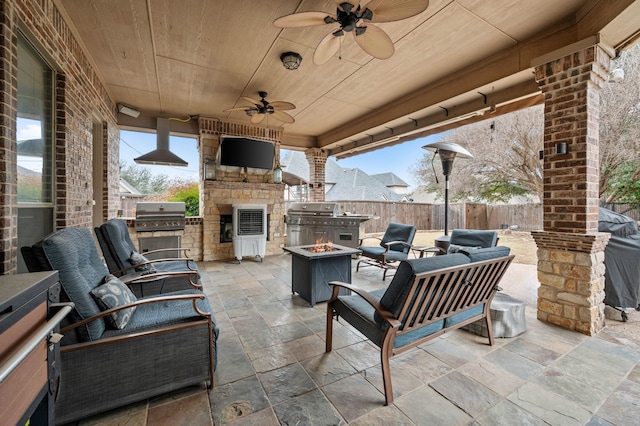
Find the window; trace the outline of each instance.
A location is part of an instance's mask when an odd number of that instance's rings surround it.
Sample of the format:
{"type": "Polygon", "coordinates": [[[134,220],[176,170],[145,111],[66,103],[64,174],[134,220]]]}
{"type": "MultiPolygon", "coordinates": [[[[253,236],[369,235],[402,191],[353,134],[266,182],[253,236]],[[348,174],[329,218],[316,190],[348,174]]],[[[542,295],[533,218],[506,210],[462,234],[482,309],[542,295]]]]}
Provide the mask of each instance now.
{"type": "Polygon", "coordinates": [[[17,148],[18,160],[17,165],[18,203],[46,203],[51,204],[53,200],[52,184],[53,180],[52,158],[53,136],[53,115],[52,110],[53,92],[53,71],[24,38],[19,35],[18,44],[18,88],[17,137],[17,148]]]}
{"type": "MultiPolygon", "coordinates": [[[[54,72],[23,36],[18,35],[17,60],[18,65],[17,78],[18,88],[17,92],[18,102],[16,127],[17,131],[17,187],[18,209],[18,247],[34,244],[53,230],[53,107],[54,72]]],[[[18,273],[27,272],[27,267],[21,255],[18,260],[18,273]]]]}

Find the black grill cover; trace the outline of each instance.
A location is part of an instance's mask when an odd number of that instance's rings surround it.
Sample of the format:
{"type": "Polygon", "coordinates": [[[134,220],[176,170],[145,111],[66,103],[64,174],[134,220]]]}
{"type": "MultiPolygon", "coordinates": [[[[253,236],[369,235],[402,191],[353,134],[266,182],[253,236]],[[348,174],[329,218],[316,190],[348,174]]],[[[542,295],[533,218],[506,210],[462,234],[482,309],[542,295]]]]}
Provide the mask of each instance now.
{"type": "Polygon", "coordinates": [[[605,305],[622,308],[637,308],[639,303],[640,277],[640,236],[637,223],[633,219],[600,207],[599,212],[599,224],[598,231],[603,232],[608,232],[612,234],[605,251],[605,305]]]}

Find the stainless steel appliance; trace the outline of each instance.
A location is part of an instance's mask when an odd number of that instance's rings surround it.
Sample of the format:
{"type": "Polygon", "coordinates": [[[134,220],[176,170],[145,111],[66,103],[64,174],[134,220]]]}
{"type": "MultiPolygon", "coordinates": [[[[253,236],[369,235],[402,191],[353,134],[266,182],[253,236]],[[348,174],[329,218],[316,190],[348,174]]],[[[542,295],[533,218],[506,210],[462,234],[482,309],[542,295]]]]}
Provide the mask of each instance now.
{"type": "Polygon", "coordinates": [[[362,224],[374,216],[368,215],[338,214],[338,203],[324,202],[315,202],[311,203],[293,203],[288,210],[285,221],[287,228],[287,246],[298,246],[315,244],[325,242],[330,242],[353,248],[358,246],[362,224]]]}
{"type": "Polygon", "coordinates": [[[137,202],[136,208],[135,230],[139,232],[152,231],[177,230],[184,230],[185,226],[185,202],[137,202]]]}

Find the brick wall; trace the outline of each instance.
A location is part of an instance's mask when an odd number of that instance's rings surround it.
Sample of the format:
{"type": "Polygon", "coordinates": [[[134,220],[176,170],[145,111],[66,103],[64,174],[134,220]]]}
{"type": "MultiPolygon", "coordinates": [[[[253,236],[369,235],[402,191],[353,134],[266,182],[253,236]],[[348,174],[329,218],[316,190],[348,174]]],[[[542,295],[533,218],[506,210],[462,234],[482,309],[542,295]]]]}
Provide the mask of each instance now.
{"type": "Polygon", "coordinates": [[[310,167],[309,173],[310,177],[310,201],[317,202],[325,201],[325,190],[324,186],[325,178],[325,169],[327,157],[327,153],[323,150],[314,148],[308,149],[305,153],[310,167]]]}
{"type": "Polygon", "coordinates": [[[577,233],[597,231],[598,227],[599,173],[599,90],[607,78],[610,59],[606,52],[598,46],[593,46],[535,68],[536,79],[545,96],[544,167],[544,229],[550,231],[559,231],[577,233]],[[560,143],[567,143],[569,153],[562,155],[556,153],[556,146],[560,143]]]}
{"type": "Polygon", "coordinates": [[[119,131],[116,125],[115,107],[102,83],[52,0],[18,0],[0,2],[0,89],[0,179],[3,214],[0,224],[0,238],[2,242],[0,253],[0,274],[15,273],[17,266],[17,186],[16,121],[17,99],[17,37],[19,25],[23,24],[28,30],[24,33],[57,72],[55,80],[54,175],[54,228],[77,226],[91,227],[92,223],[93,177],[93,127],[96,122],[105,129],[104,139],[94,142],[103,144],[105,178],[104,193],[99,195],[107,200],[104,215],[115,217],[118,207],[118,159],[119,131]]]}
{"type": "Polygon", "coordinates": [[[541,320],[589,335],[597,333],[604,325],[604,250],[610,234],[598,233],[599,181],[599,91],[607,78],[610,58],[600,46],[591,46],[535,68],[535,77],[545,96],[544,175],[543,231],[532,233],[538,247],[538,278],[540,285],[538,291],[537,316],[541,320]],[[563,154],[556,151],[557,144],[566,144],[568,152],[563,154]]]}

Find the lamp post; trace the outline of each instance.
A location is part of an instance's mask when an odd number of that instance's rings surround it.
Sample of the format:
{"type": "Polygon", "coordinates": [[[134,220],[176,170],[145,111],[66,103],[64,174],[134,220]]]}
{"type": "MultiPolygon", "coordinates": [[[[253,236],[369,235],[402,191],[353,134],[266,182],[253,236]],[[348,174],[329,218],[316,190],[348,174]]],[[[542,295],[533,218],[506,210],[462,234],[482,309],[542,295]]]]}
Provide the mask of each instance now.
{"type": "Polygon", "coordinates": [[[442,164],[443,172],[445,179],[445,192],[444,190],[445,201],[444,236],[439,237],[435,241],[436,246],[440,247],[445,250],[448,248],[449,244],[448,226],[449,200],[449,176],[452,170],[454,160],[456,157],[461,158],[473,158],[472,154],[460,145],[454,143],[440,142],[433,142],[422,147],[422,148],[439,155],[442,164]]]}

